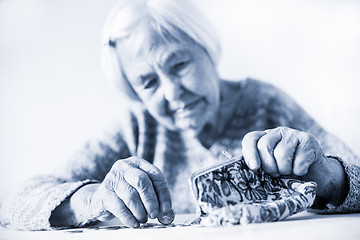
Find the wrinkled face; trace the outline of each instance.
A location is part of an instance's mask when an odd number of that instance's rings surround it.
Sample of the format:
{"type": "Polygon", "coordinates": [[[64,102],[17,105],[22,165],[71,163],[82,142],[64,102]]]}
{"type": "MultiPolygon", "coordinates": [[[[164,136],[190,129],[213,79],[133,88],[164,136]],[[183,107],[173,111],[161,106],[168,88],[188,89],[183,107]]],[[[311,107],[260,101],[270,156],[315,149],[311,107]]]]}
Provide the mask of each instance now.
{"type": "Polygon", "coordinates": [[[170,130],[179,130],[192,129],[199,133],[205,123],[215,117],[219,104],[219,83],[216,68],[206,52],[203,48],[193,42],[186,41],[182,43],[174,41],[167,43],[156,38],[148,43],[144,45],[140,51],[133,51],[131,42],[123,41],[117,45],[118,56],[122,66],[125,76],[151,115],[160,123],[170,130]]]}

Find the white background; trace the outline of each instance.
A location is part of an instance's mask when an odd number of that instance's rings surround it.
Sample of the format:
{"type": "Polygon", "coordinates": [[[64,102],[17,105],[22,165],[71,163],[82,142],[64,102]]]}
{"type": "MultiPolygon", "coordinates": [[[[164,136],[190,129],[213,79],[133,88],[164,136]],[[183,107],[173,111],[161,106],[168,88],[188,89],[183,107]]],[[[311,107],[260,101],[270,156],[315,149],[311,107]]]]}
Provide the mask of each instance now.
{"type": "MultiPolygon", "coordinates": [[[[89,138],[98,135],[118,117],[117,108],[121,102],[117,92],[102,75],[99,66],[102,26],[108,13],[117,0],[0,0],[0,201],[31,175],[50,171],[60,165],[89,138]]],[[[215,25],[222,39],[223,53],[219,69],[222,77],[236,80],[248,76],[273,83],[287,92],[294,98],[323,126],[346,142],[356,153],[360,156],[360,102],[360,1],[354,0],[194,0],[195,4],[199,6],[215,25]]]]}

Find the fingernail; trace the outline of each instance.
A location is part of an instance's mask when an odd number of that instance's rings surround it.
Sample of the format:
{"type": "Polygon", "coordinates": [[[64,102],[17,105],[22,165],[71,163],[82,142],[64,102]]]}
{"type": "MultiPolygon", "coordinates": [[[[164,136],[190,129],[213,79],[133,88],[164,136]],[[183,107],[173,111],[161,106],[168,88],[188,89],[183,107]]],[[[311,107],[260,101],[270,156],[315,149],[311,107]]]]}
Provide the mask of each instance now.
{"type": "Polygon", "coordinates": [[[153,219],[157,217],[159,213],[160,212],[156,209],[157,210],[153,210],[149,215],[150,218],[153,219]]]}
{"type": "Polygon", "coordinates": [[[250,161],[250,169],[255,170],[258,168],[258,165],[256,161],[250,161]]]}
{"type": "Polygon", "coordinates": [[[162,205],[162,210],[163,212],[167,212],[171,210],[171,206],[169,202],[164,202],[162,205]]]}

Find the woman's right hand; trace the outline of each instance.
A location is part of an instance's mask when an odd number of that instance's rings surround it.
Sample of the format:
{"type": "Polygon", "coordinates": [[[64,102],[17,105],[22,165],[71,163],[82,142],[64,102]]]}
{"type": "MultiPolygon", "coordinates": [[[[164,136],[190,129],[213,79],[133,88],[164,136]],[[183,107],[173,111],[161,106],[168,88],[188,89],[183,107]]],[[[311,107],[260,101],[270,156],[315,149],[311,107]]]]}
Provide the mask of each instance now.
{"type": "Polygon", "coordinates": [[[142,158],[136,157],[131,157],[126,159],[115,162],[103,181],[91,195],[90,202],[91,215],[100,220],[112,215],[120,219],[122,223],[130,227],[138,227],[140,223],[145,223],[150,218],[157,218],[162,213],[166,213],[171,211],[171,198],[167,183],[163,174],[159,169],[142,158]]]}

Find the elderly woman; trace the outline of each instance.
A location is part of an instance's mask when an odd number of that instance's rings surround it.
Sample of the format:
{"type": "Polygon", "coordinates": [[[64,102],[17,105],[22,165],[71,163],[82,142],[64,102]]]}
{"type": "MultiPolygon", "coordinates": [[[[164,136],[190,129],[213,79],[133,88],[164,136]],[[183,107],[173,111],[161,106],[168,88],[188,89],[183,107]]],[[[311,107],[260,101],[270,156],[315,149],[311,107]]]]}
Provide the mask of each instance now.
{"type": "Polygon", "coordinates": [[[93,221],[108,219],[115,216],[128,226],[133,227],[166,213],[187,213],[195,211],[195,204],[188,186],[188,178],[195,171],[222,160],[221,151],[225,149],[235,155],[243,155],[247,165],[254,170],[260,168],[275,177],[290,175],[318,183],[317,195],[312,211],[323,213],[352,212],[360,210],[359,159],[342,142],[319,126],[308,114],[287,95],[272,85],[250,79],[234,82],[220,79],[216,70],[220,49],[216,32],[202,14],[186,1],[166,0],[124,0],[111,12],[104,29],[103,65],[105,72],[119,87],[126,101],[119,109],[122,117],[119,125],[108,138],[97,143],[91,143],[73,157],[63,173],[53,176],[38,176],[3,203],[0,214],[2,224],[21,229],[48,229],[65,226],[81,226],[93,221]]]}

